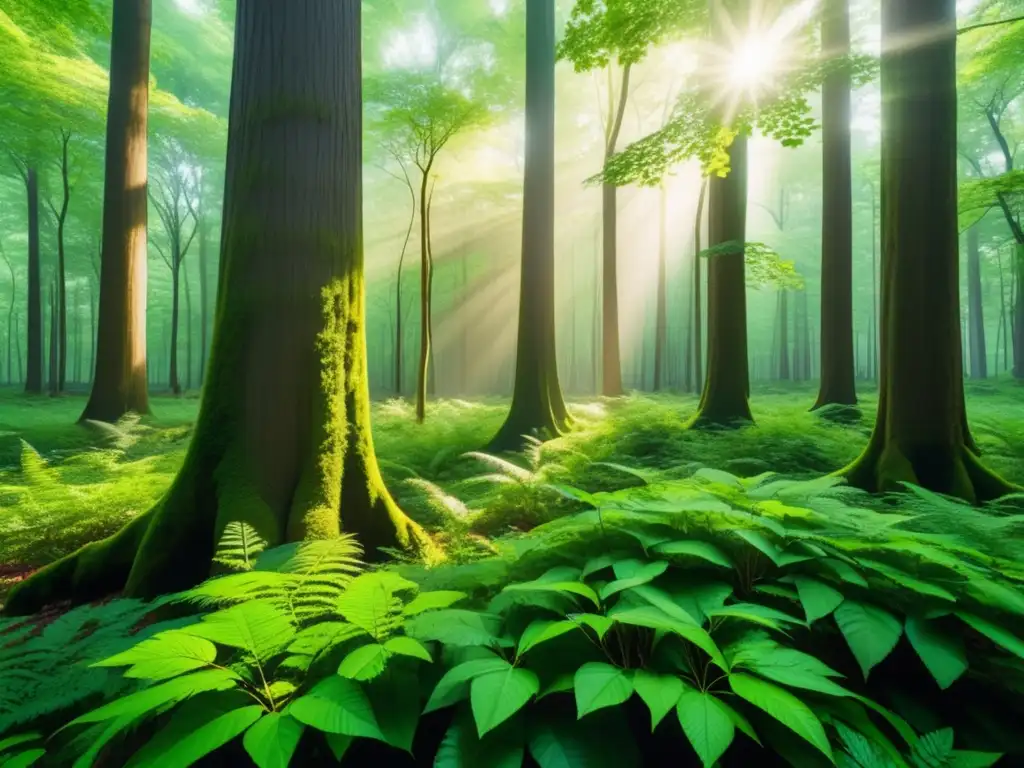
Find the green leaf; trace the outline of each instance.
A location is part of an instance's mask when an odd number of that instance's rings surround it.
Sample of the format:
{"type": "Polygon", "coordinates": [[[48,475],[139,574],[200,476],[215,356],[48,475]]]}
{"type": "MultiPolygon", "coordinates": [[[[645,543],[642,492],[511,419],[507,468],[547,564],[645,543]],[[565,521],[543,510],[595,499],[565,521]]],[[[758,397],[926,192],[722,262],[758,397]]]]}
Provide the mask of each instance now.
{"type": "Polygon", "coordinates": [[[781,630],[786,624],[804,624],[801,620],[780,611],[756,604],[750,603],[737,603],[707,612],[709,617],[715,617],[734,618],[744,620],[774,629],[781,630]]]}
{"type": "Polygon", "coordinates": [[[36,748],[15,754],[9,757],[3,758],[2,768],[28,768],[33,765],[46,754],[46,750],[42,748],[36,748]]]}
{"type": "Polygon", "coordinates": [[[5,738],[0,739],[0,753],[10,750],[13,747],[21,745],[29,742],[42,740],[42,735],[38,733],[30,733],[26,734],[20,734],[5,738]]]}
{"type": "Polygon", "coordinates": [[[492,730],[516,713],[539,691],[540,684],[536,674],[526,669],[509,666],[506,670],[490,672],[473,678],[470,687],[470,702],[479,737],[483,738],[486,733],[492,730]]]}
{"type": "Polygon", "coordinates": [[[234,688],[238,679],[237,675],[229,670],[211,669],[176,678],[144,689],[115,700],[97,709],[87,713],[71,721],[68,725],[99,722],[129,716],[133,719],[149,714],[160,708],[197,694],[209,691],[222,691],[234,688]]]}
{"type": "Polygon", "coordinates": [[[524,740],[521,728],[513,728],[501,727],[489,733],[482,739],[478,737],[471,719],[461,715],[455,718],[445,734],[434,760],[433,768],[521,768],[524,757],[524,740]]]}
{"type": "Polygon", "coordinates": [[[538,700],[554,693],[564,693],[572,691],[574,687],[574,674],[564,673],[559,675],[536,696],[538,700]]]}
{"type": "Polygon", "coordinates": [[[628,700],[634,689],[630,676],[623,669],[599,662],[588,662],[577,670],[574,677],[574,685],[578,719],[601,708],[616,706],[628,700]]]}
{"type": "Polygon", "coordinates": [[[498,634],[501,627],[501,618],[495,615],[460,609],[443,609],[418,615],[409,619],[405,626],[405,634],[422,642],[437,641],[449,646],[463,647],[476,646],[499,646],[498,634]]]}
{"type": "Polygon", "coordinates": [[[654,552],[661,555],[680,555],[698,558],[715,565],[725,568],[732,569],[734,565],[727,555],[719,548],[713,544],[707,542],[694,540],[670,541],[657,545],[653,548],[654,552]]]}
{"type": "Polygon", "coordinates": [[[370,704],[362,688],[354,681],[335,675],[325,679],[312,688],[307,694],[293,701],[284,711],[300,722],[327,733],[335,733],[355,737],[365,737],[384,740],[370,704]]]}
{"type": "Polygon", "coordinates": [[[1015,614],[1019,616],[1024,615],[1024,592],[1018,587],[1013,587],[995,582],[991,580],[974,578],[968,582],[967,591],[973,598],[983,604],[1001,611],[1015,614]]]}
{"type": "Polygon", "coordinates": [[[402,622],[403,603],[398,593],[418,590],[418,585],[391,571],[380,570],[359,575],[349,583],[337,602],[337,610],[347,621],[363,630],[379,641],[394,631],[402,622]]]}
{"type": "Polygon", "coordinates": [[[941,689],[945,689],[952,685],[969,667],[965,649],[961,638],[943,630],[938,623],[917,617],[908,617],[905,626],[907,638],[941,689]]]}
{"type": "Polygon", "coordinates": [[[855,569],[847,563],[837,559],[828,558],[820,561],[835,572],[840,579],[846,582],[862,587],[866,588],[870,585],[865,578],[855,569]]]}
{"type": "Polygon", "coordinates": [[[672,711],[686,687],[684,683],[679,677],[651,672],[644,669],[637,669],[633,677],[633,686],[636,692],[648,707],[651,713],[651,727],[652,733],[668,713],[672,711]]]}
{"type": "Polygon", "coordinates": [[[916,578],[898,569],[883,563],[867,559],[859,559],[860,565],[882,575],[897,584],[920,594],[937,598],[951,602],[956,602],[956,597],[947,590],[916,578]]]}
{"type": "Polygon", "coordinates": [[[914,749],[912,757],[915,764],[928,768],[942,768],[948,765],[954,752],[954,731],[950,728],[945,728],[924,735],[920,738],[914,749]]]}
{"type": "Polygon", "coordinates": [[[469,694],[469,682],[477,676],[493,672],[506,670],[510,666],[508,662],[496,656],[492,656],[487,658],[475,659],[460,664],[447,671],[436,685],[424,709],[424,714],[453,705],[466,698],[469,694]]]}
{"type": "Polygon", "coordinates": [[[733,692],[787,727],[824,754],[829,760],[833,760],[831,748],[823,727],[820,721],[806,704],[785,690],[765,681],[743,674],[730,674],[729,681],[733,692]]]}
{"type": "Polygon", "coordinates": [[[383,737],[384,742],[411,755],[413,744],[421,713],[421,701],[419,693],[419,665],[407,659],[398,659],[395,663],[390,665],[383,675],[375,679],[365,688],[383,737]]]}
{"type": "Polygon", "coordinates": [[[608,616],[616,622],[662,630],[675,634],[692,643],[709,655],[713,662],[727,672],[728,666],[724,656],[709,634],[701,628],[678,620],[651,605],[636,608],[616,609],[608,616]]]}
{"type": "Polygon", "coordinates": [[[761,745],[761,741],[748,720],[744,716],[721,699],[717,699],[718,706],[723,709],[730,718],[736,728],[746,735],[757,744],[761,745]]]}
{"type": "Polygon", "coordinates": [[[676,706],[677,716],[682,728],[705,768],[710,768],[725,752],[731,744],[735,736],[734,722],[715,697],[708,693],[691,689],[683,692],[676,706]]]}
{"type": "Polygon", "coordinates": [[[682,606],[668,593],[663,589],[649,585],[641,585],[630,590],[628,594],[638,596],[672,618],[695,627],[700,627],[701,621],[682,606]]]}
{"type": "Polygon", "coordinates": [[[732,668],[742,667],[770,680],[785,685],[826,694],[832,696],[843,697],[853,695],[829,679],[842,676],[814,657],[797,650],[785,647],[769,641],[764,643],[752,643],[746,646],[740,644],[732,657],[732,668]]]}
{"type": "Polygon", "coordinates": [[[137,752],[127,764],[126,768],[186,768],[230,742],[259,720],[265,711],[262,706],[256,705],[237,707],[238,697],[214,694],[209,696],[196,699],[172,714],[170,721],[137,752]]]}
{"type": "Polygon", "coordinates": [[[895,647],[902,633],[902,623],[890,613],[873,605],[847,600],[837,608],[834,614],[837,623],[860,666],[866,680],[872,668],[885,659],[895,647]]]}
{"type": "Polygon", "coordinates": [[[289,616],[282,608],[268,602],[256,600],[242,603],[204,616],[202,622],[177,630],[186,634],[204,638],[220,645],[244,650],[262,661],[285,649],[297,634],[289,616]]]}
{"type": "Polygon", "coordinates": [[[586,721],[571,720],[568,716],[555,714],[532,721],[529,733],[528,747],[531,756],[540,768],[632,768],[641,764],[634,742],[619,713],[607,710],[592,714],[586,721]]]}
{"type": "Polygon", "coordinates": [[[829,585],[815,579],[801,576],[797,576],[794,580],[800,602],[804,609],[808,625],[831,614],[844,600],[843,594],[829,585]]]}
{"type": "Polygon", "coordinates": [[[347,654],[338,667],[337,674],[343,677],[363,681],[370,680],[383,672],[388,656],[388,652],[382,644],[372,643],[360,647],[347,654]]]}
{"type": "Polygon", "coordinates": [[[164,680],[208,666],[216,659],[217,647],[207,639],[192,636],[180,631],[173,630],[158,634],[121,653],[93,664],[98,667],[131,666],[123,673],[125,677],[153,680],[164,680]]]}
{"type": "Polygon", "coordinates": [[[585,579],[591,575],[605,569],[612,567],[619,558],[617,555],[602,555],[592,559],[587,562],[582,570],[581,577],[585,579]]]}
{"type": "Polygon", "coordinates": [[[778,565],[782,553],[778,546],[760,532],[750,530],[736,529],[733,534],[744,540],[767,558],[774,564],[778,565]]]}
{"type": "Polygon", "coordinates": [[[290,716],[272,712],[265,715],[246,731],[243,740],[244,748],[258,768],[288,768],[306,726],[290,716]]]}
{"type": "MultiPolygon", "coordinates": [[[[617,579],[602,587],[599,594],[602,600],[606,600],[615,594],[627,589],[647,584],[655,579],[666,571],[668,563],[664,561],[654,561],[632,570],[631,575],[617,579]]],[[[617,575],[621,563],[615,565],[617,575]]]]}
{"type": "Polygon", "coordinates": [[[340,763],[354,740],[354,737],[348,736],[343,734],[325,733],[324,736],[330,750],[336,761],[340,763]]]}
{"type": "Polygon", "coordinates": [[[396,636],[386,641],[383,647],[389,653],[419,659],[429,663],[433,662],[433,658],[427,649],[418,641],[410,637],[404,636],[396,636]]]}
{"type": "Polygon", "coordinates": [[[596,606],[600,604],[599,597],[594,590],[582,582],[574,581],[547,582],[539,580],[534,581],[507,585],[502,591],[538,591],[574,594],[585,598],[596,606]]]}
{"type": "Polygon", "coordinates": [[[542,643],[555,638],[579,628],[578,624],[570,620],[562,620],[558,621],[538,619],[533,621],[523,632],[518,645],[517,655],[521,656],[530,649],[542,643]]]}
{"type": "Polygon", "coordinates": [[[362,629],[346,622],[329,621],[316,624],[299,631],[287,649],[289,653],[314,656],[328,651],[345,641],[362,634],[362,629]]]}
{"type": "Polygon", "coordinates": [[[586,613],[584,614],[570,614],[567,618],[580,626],[585,626],[591,628],[597,635],[598,639],[603,639],[606,633],[610,630],[614,623],[613,620],[603,615],[597,614],[586,613]]]}
{"type": "Polygon", "coordinates": [[[413,616],[427,611],[447,608],[466,597],[465,593],[454,591],[434,591],[420,593],[411,601],[404,606],[402,613],[406,616],[413,616]]]}
{"type": "Polygon", "coordinates": [[[997,645],[1020,658],[1024,659],[1024,641],[1005,629],[985,619],[968,613],[958,612],[956,615],[975,630],[984,635],[997,645]]]}

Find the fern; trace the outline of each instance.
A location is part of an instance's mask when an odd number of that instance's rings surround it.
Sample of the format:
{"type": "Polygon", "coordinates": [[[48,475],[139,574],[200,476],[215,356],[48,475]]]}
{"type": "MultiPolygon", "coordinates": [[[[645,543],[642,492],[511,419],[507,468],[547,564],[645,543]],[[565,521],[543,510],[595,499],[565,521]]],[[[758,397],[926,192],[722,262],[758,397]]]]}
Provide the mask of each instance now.
{"type": "Polygon", "coordinates": [[[234,571],[246,571],[251,570],[258,555],[265,550],[267,543],[252,526],[243,521],[232,521],[226,525],[213,560],[234,571]]]}

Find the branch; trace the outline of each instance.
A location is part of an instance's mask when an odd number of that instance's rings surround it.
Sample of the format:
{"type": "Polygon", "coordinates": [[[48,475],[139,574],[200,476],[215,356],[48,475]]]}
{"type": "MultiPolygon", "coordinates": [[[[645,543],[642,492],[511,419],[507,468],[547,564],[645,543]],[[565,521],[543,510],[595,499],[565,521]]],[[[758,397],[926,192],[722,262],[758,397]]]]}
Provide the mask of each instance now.
{"type": "Polygon", "coordinates": [[[958,36],[966,33],[981,29],[999,25],[1016,23],[1024,20],[1024,15],[1020,16],[979,23],[960,28],[956,31],[958,36]]]}
{"type": "Polygon", "coordinates": [[[159,254],[167,266],[169,270],[174,271],[174,268],[164,249],[154,240],[150,239],[148,242],[156,248],[159,254]]]}

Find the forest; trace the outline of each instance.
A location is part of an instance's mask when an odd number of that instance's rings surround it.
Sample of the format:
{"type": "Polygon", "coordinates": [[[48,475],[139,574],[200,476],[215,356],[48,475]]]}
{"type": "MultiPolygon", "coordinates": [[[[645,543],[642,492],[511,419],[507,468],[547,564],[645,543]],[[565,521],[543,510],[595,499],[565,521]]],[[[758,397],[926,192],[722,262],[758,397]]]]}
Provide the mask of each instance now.
{"type": "Polygon", "coordinates": [[[0,768],[378,766],[452,768],[975,768],[1024,766],[1024,136],[1024,0],[0,0],[0,768]]]}

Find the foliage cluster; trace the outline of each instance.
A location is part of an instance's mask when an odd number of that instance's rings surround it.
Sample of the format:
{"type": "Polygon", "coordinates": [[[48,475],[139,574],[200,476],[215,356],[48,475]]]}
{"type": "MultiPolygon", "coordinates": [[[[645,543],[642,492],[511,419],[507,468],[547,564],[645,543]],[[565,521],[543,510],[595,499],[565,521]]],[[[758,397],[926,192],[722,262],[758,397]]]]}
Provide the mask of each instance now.
{"type": "Polygon", "coordinates": [[[885,514],[862,505],[865,497],[830,480],[792,481],[768,473],[749,479],[705,468],[684,480],[618,465],[641,484],[595,494],[561,484],[553,489],[585,510],[493,544],[498,555],[462,566],[365,571],[349,538],[262,550],[262,541],[240,525],[226,532],[218,560],[231,572],[148,606],[122,600],[74,611],[43,630],[11,621],[0,626],[0,669],[16,665],[26,673],[4,679],[0,751],[11,765],[92,765],[99,759],[125,765],[189,765],[216,751],[266,767],[411,756],[408,764],[516,766],[529,756],[540,767],[634,765],[670,750],[686,765],[777,764],[858,768],[993,765],[1003,751],[1018,749],[1014,735],[1024,677],[1024,596],[1019,551],[987,548],[1020,520],[999,510],[974,509],[917,489],[885,514]],[[55,673],[80,676],[82,684],[40,689],[40,681],[55,673]],[[132,632],[145,616],[162,623],[132,632]],[[18,712],[17,703],[31,697],[32,710],[18,712]]]}

